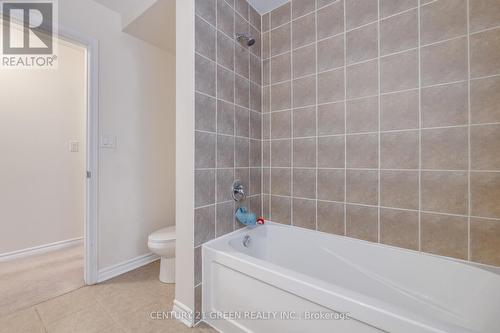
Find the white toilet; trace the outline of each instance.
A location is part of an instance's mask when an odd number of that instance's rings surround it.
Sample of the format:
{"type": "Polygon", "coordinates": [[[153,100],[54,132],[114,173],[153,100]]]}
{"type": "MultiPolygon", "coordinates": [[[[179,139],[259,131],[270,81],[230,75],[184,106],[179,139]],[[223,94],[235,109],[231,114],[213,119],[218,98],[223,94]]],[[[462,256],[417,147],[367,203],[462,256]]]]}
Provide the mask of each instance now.
{"type": "Polygon", "coordinates": [[[148,246],[151,251],[161,257],[159,280],[165,283],[175,283],[175,249],[176,239],[175,226],[161,229],[152,233],[148,239],[148,246]]]}

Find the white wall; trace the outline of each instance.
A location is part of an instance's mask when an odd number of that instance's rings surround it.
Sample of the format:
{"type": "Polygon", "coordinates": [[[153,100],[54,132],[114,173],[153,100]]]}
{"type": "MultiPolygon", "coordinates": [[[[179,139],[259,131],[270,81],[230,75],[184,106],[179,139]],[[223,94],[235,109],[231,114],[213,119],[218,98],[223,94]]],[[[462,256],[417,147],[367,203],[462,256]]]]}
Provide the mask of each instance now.
{"type": "Polygon", "coordinates": [[[57,70],[3,70],[0,74],[0,170],[0,254],[70,239],[83,237],[84,223],[85,145],[86,90],[86,57],[84,49],[61,42],[59,48],[59,66],[57,70]],[[70,152],[69,145],[72,140],[80,143],[80,152],[70,152]]]}
{"type": "Polygon", "coordinates": [[[176,193],[176,277],[175,296],[177,301],[194,311],[194,197],[194,155],[195,89],[195,69],[194,65],[195,43],[194,32],[195,0],[176,0],[176,14],[177,24],[176,29],[177,74],[177,105],[176,109],[177,117],[177,135],[176,179],[181,186],[177,186],[176,193]]]}
{"type": "Polygon", "coordinates": [[[100,135],[117,136],[117,149],[100,149],[99,215],[98,246],[98,265],[100,269],[128,260],[149,252],[147,245],[147,237],[152,231],[174,223],[175,155],[175,56],[121,32],[121,20],[118,14],[91,0],[59,0],[59,16],[61,25],[99,41],[99,107],[100,135]]]}

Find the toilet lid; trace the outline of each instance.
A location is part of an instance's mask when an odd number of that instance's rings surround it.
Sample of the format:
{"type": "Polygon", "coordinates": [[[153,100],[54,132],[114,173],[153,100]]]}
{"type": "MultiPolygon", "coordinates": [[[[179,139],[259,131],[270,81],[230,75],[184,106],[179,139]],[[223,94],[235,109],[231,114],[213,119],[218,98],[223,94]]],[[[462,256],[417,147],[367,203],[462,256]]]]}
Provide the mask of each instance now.
{"type": "Polygon", "coordinates": [[[149,235],[149,241],[158,242],[174,240],[176,239],[175,226],[171,226],[173,227],[169,227],[158,230],[149,235]]]}

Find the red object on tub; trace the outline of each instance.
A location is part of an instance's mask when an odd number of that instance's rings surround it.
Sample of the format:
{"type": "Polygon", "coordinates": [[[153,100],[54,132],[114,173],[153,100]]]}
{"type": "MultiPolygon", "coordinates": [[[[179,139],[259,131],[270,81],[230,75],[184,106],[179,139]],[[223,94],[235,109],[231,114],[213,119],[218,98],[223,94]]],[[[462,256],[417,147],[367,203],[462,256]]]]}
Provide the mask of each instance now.
{"type": "Polygon", "coordinates": [[[257,224],[260,224],[261,225],[265,223],[265,222],[264,218],[260,217],[257,219],[257,224]]]}

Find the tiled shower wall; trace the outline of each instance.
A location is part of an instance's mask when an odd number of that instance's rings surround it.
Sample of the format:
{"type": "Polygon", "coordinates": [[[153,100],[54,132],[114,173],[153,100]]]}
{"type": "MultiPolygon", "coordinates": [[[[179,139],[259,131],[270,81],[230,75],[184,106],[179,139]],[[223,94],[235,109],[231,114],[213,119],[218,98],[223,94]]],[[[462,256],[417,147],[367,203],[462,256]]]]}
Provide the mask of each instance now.
{"type": "Polygon", "coordinates": [[[263,101],[263,212],[273,221],[425,252],[500,266],[500,0],[336,0],[294,0],[262,17],[263,101]]]}
{"type": "Polygon", "coordinates": [[[194,223],[195,311],[201,311],[201,244],[232,231],[237,227],[234,221],[235,204],[232,199],[230,189],[234,179],[241,179],[247,188],[248,196],[243,204],[259,214],[261,210],[261,130],[262,124],[261,101],[261,16],[244,0],[196,0],[195,29],[195,177],[195,219],[194,223]],[[248,33],[257,40],[251,48],[235,40],[235,33],[248,33]]]}

